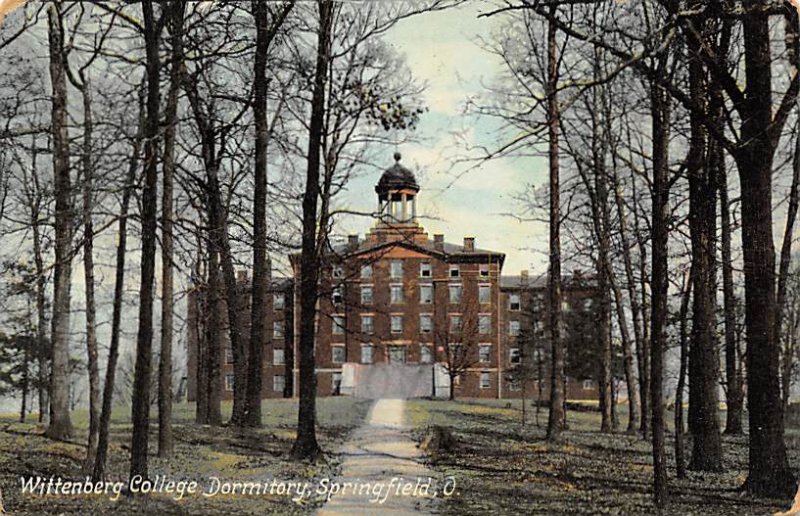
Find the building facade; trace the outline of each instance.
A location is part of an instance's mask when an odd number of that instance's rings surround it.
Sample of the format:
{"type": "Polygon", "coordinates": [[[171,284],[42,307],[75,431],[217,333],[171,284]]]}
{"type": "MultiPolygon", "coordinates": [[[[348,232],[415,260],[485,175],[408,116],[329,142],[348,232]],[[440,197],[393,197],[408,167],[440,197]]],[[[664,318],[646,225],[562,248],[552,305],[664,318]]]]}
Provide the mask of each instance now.
{"type": "MultiPolygon", "coordinates": [[[[451,387],[456,397],[487,398],[516,397],[538,391],[541,382],[520,382],[515,370],[523,360],[529,361],[521,340],[537,331],[543,334],[542,310],[546,287],[544,277],[530,279],[526,272],[514,277],[502,276],[504,253],[478,248],[474,237],[466,236],[457,243],[447,242],[442,234],[429,235],[417,220],[416,203],[420,189],[412,172],[402,165],[399,153],[395,155],[395,164],[384,172],[375,188],[379,218],[364,238],[354,235],[323,257],[315,331],[318,394],[323,396],[344,394],[371,397],[448,396],[451,387]]],[[[272,281],[273,295],[267,308],[263,388],[265,397],[290,396],[298,391],[298,372],[293,360],[298,354],[299,289],[292,288],[302,280],[299,255],[291,255],[293,278],[272,281]]],[[[226,339],[222,338],[224,397],[230,398],[232,389],[232,359],[226,339]]],[[[190,332],[188,394],[191,401],[195,392],[197,334],[190,332]]],[[[578,289],[565,288],[567,308],[592,292],[584,284],[578,289]]],[[[581,379],[570,392],[573,397],[596,396],[596,389],[581,379]]],[[[194,309],[195,320],[201,311],[194,309]]]]}

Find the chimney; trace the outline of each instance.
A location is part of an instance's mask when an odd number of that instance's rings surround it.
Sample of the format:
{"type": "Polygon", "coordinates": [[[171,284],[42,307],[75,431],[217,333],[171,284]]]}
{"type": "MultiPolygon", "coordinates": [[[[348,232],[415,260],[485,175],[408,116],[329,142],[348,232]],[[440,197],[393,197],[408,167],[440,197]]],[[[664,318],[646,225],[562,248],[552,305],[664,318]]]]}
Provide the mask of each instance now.
{"type": "Polygon", "coordinates": [[[434,234],[434,246],[436,250],[443,251],[444,249],[444,235],[442,234],[434,234]]]}
{"type": "Polygon", "coordinates": [[[528,284],[529,276],[529,271],[527,270],[521,270],[520,274],[521,282],[522,284],[526,285],[528,284]]]}
{"type": "Polygon", "coordinates": [[[241,270],[237,271],[237,282],[243,282],[241,283],[247,282],[248,276],[247,271],[243,269],[244,270],[241,270]]]}
{"type": "Polygon", "coordinates": [[[475,248],[475,238],[473,237],[464,237],[464,251],[467,252],[474,252],[475,248]]]}
{"type": "Polygon", "coordinates": [[[348,238],[348,248],[352,250],[354,250],[358,248],[359,242],[359,237],[356,233],[356,235],[349,235],[348,238]]]}

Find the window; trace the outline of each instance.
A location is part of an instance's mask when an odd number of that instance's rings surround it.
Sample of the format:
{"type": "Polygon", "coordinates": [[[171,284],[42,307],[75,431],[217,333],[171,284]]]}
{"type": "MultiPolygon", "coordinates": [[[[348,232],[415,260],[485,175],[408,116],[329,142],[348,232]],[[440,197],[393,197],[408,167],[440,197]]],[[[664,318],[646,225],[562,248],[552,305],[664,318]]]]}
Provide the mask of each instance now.
{"type": "Polygon", "coordinates": [[[225,390],[228,391],[232,391],[234,387],[234,374],[226,374],[224,378],[225,390]]]}
{"type": "Polygon", "coordinates": [[[420,333],[432,333],[432,314],[420,314],[420,333]]]}
{"type": "Polygon", "coordinates": [[[273,365],[285,365],[285,356],[283,348],[273,348],[273,365]]]}
{"type": "Polygon", "coordinates": [[[520,332],[520,322],[518,321],[509,321],[509,335],[512,336],[519,336],[520,332]]]}
{"type": "Polygon", "coordinates": [[[433,301],[433,289],[432,285],[420,285],[420,298],[419,300],[420,304],[431,304],[433,301]]]}
{"type": "Polygon", "coordinates": [[[462,317],[459,315],[450,315],[450,333],[460,333],[462,328],[462,317]]]}
{"type": "Polygon", "coordinates": [[[585,390],[591,390],[593,386],[591,380],[584,380],[582,383],[582,389],[585,390]]]}
{"type": "Polygon", "coordinates": [[[480,277],[489,277],[489,265],[487,264],[481,264],[480,266],[479,273],[480,277]]]}
{"type": "Polygon", "coordinates": [[[491,315],[487,314],[480,314],[479,317],[479,335],[487,335],[491,333],[492,319],[491,315]]]}
{"type": "Polygon", "coordinates": [[[510,294],[509,297],[509,309],[512,311],[519,311],[521,307],[520,299],[520,295],[518,294],[510,294]]]}
{"type": "Polygon", "coordinates": [[[332,294],[332,302],[335,304],[342,304],[343,302],[342,288],[337,286],[333,289],[332,294]]]}
{"type": "Polygon", "coordinates": [[[487,389],[491,387],[491,383],[490,372],[486,371],[482,371],[480,377],[480,388],[483,389],[487,389]]]}
{"type": "Polygon", "coordinates": [[[491,302],[491,285],[486,284],[478,285],[479,303],[485,304],[491,302]]]}
{"type": "Polygon", "coordinates": [[[279,339],[284,337],[284,322],[282,321],[274,321],[273,324],[273,338],[275,339],[279,339]]]}
{"type": "Polygon", "coordinates": [[[373,288],[370,284],[369,286],[361,286],[361,304],[365,306],[372,305],[373,301],[373,288]]]}
{"type": "Polygon", "coordinates": [[[283,392],[285,389],[285,375],[273,375],[273,392],[283,392]]]}
{"type": "Polygon", "coordinates": [[[462,284],[450,284],[449,287],[449,299],[451,304],[457,304],[461,302],[462,296],[462,284]]]}
{"type": "Polygon", "coordinates": [[[338,372],[334,372],[331,377],[332,381],[332,386],[331,384],[333,395],[339,395],[341,386],[342,379],[342,375],[338,372]]]}
{"type": "Polygon", "coordinates": [[[338,279],[339,278],[343,278],[344,276],[344,271],[342,266],[335,266],[333,269],[333,277],[338,279]]]}
{"type": "Polygon", "coordinates": [[[373,364],[373,346],[369,344],[361,344],[361,364],[373,364]]]}
{"type": "Polygon", "coordinates": [[[232,364],[234,361],[233,356],[233,352],[231,347],[226,347],[225,350],[225,363],[228,364],[232,364]]]}
{"type": "Polygon", "coordinates": [[[583,300],[583,308],[586,312],[587,311],[591,310],[593,306],[593,299],[591,298],[587,298],[583,300]]]}
{"type": "Polygon", "coordinates": [[[331,349],[332,353],[331,355],[332,359],[332,363],[337,364],[342,364],[345,360],[345,346],[333,346],[331,349]]]}
{"type": "Polygon", "coordinates": [[[453,378],[453,386],[457,387],[461,385],[461,374],[457,375],[453,378]]]}
{"type": "Polygon", "coordinates": [[[391,304],[400,304],[404,303],[404,293],[402,285],[390,285],[390,300],[391,304]]]}
{"type": "Polygon", "coordinates": [[[420,363],[425,364],[429,364],[433,362],[432,350],[430,346],[421,345],[420,350],[420,363]]]}
{"type": "Polygon", "coordinates": [[[332,333],[336,335],[340,335],[344,333],[344,329],[345,325],[344,317],[340,315],[334,315],[332,318],[332,333]]]}
{"type": "Polygon", "coordinates": [[[374,320],[372,315],[361,315],[361,331],[365,334],[370,335],[374,333],[374,320]]]}
{"type": "Polygon", "coordinates": [[[370,264],[366,264],[361,267],[361,271],[360,275],[362,279],[368,279],[372,278],[373,274],[372,265],[370,264]]]}
{"type": "Polygon", "coordinates": [[[457,278],[460,277],[460,269],[458,265],[451,265],[449,269],[449,277],[453,278],[457,278]]]}
{"type": "Polygon", "coordinates": [[[283,293],[277,293],[273,295],[273,309],[276,310],[284,309],[285,305],[285,297],[283,293]]]}
{"type": "Polygon", "coordinates": [[[420,265],[420,277],[427,278],[433,277],[432,276],[432,267],[430,262],[422,262],[420,265]]]}
{"type": "Polygon", "coordinates": [[[402,333],[403,329],[403,315],[391,315],[391,333],[402,333]]]}
{"type": "Polygon", "coordinates": [[[569,302],[567,301],[562,301],[562,303],[561,307],[563,312],[567,313],[571,311],[571,306],[569,302]]]}
{"type": "Polygon", "coordinates": [[[486,363],[490,362],[491,350],[491,344],[480,344],[479,349],[479,361],[486,363]]]}
{"type": "Polygon", "coordinates": [[[403,262],[400,260],[392,260],[390,263],[390,275],[391,279],[402,279],[403,275],[403,262]]]}
{"type": "Polygon", "coordinates": [[[521,363],[522,360],[520,348],[509,348],[509,363],[512,365],[517,365],[521,363]]]}

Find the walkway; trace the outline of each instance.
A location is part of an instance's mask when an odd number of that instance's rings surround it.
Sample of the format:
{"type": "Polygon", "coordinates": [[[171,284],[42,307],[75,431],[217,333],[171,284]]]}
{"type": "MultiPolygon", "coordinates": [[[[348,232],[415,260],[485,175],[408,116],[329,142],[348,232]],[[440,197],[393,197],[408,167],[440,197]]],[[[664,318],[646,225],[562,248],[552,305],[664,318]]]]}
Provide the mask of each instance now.
{"type": "MultiPolygon", "coordinates": [[[[346,515],[414,515],[430,513],[434,500],[426,497],[400,494],[404,486],[409,494],[416,488],[419,496],[432,473],[421,462],[421,453],[410,435],[405,419],[405,401],[401,399],[380,399],[373,404],[365,424],[357,430],[339,452],[343,458],[340,476],[331,482],[340,485],[340,494],[336,494],[317,512],[318,516],[346,515]]],[[[430,494],[436,486],[430,485],[430,494]]]]}

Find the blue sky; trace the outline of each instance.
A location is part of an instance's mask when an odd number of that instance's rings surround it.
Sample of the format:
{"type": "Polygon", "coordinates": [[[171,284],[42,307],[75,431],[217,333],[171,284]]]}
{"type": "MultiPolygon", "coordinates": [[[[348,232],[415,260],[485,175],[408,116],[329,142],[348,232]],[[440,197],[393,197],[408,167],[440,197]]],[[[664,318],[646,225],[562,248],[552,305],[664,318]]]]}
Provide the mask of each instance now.
{"type": "MultiPolygon", "coordinates": [[[[429,111],[423,115],[415,135],[418,142],[404,144],[399,149],[403,156],[403,164],[416,172],[421,191],[418,200],[418,212],[423,215],[421,222],[429,233],[444,233],[447,240],[457,244],[466,236],[476,236],[476,246],[506,253],[505,274],[517,274],[522,268],[544,273],[546,265],[547,226],[537,222],[521,222],[507,215],[522,208],[515,199],[529,183],[541,184],[546,177],[546,161],[542,159],[519,158],[490,161],[477,168],[454,162],[465,155],[464,143],[494,146],[510,136],[498,131],[497,122],[463,114],[468,97],[485,93],[484,86],[496,80],[503,67],[499,59],[481,48],[477,38],[489,38],[499,19],[477,18],[492,7],[490,3],[474,1],[458,8],[421,15],[400,21],[384,39],[406,58],[412,74],[427,86],[423,96],[429,111]]],[[[372,186],[378,181],[379,171],[353,181],[346,196],[347,203],[361,210],[372,210],[376,203],[372,186]]],[[[367,219],[343,221],[342,231],[363,234],[371,224],[367,219]]],[[[383,169],[392,165],[391,153],[387,152],[383,169]]]]}

